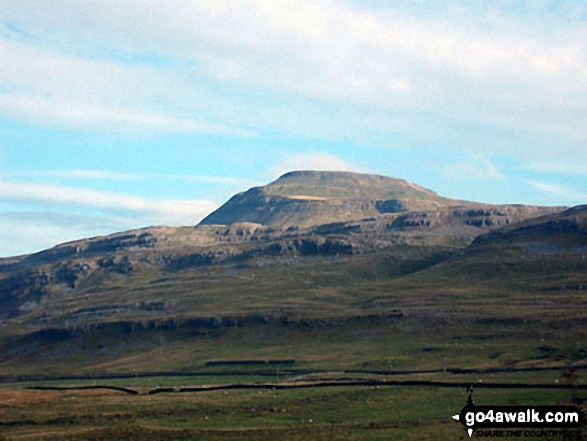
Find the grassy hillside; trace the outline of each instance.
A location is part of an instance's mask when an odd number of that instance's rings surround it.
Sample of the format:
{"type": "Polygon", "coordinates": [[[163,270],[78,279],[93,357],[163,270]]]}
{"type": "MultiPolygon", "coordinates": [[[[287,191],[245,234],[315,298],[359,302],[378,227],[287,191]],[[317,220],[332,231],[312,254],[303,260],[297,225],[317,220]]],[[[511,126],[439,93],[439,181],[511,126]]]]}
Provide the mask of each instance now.
{"type": "Polygon", "coordinates": [[[299,366],[313,368],[357,368],[362,367],[405,368],[555,365],[582,362],[586,357],[587,266],[583,230],[585,212],[574,209],[563,215],[555,215],[491,233],[491,240],[481,237],[463,251],[433,247],[398,246],[360,255],[260,256],[252,260],[223,263],[170,272],[148,266],[127,274],[93,275],[79,283],[76,289],[53,294],[50,299],[3,323],[0,331],[5,337],[5,350],[0,366],[2,373],[33,372],[40,364],[54,372],[69,371],[78,359],[77,369],[114,372],[118,370],[159,371],[199,368],[208,361],[219,359],[295,359],[299,366]],[[570,223],[581,228],[561,227],[570,223]]]}
{"type": "MultiPolygon", "coordinates": [[[[414,214],[394,218],[396,233],[404,227],[404,241],[387,242],[389,246],[374,247],[389,230],[361,225],[361,243],[371,243],[366,253],[277,253],[172,269],[151,264],[166,255],[165,247],[142,248],[134,242],[143,234],[114,236],[112,257],[133,255],[131,271],[98,271],[76,281],[74,288],[54,291],[43,301],[0,323],[0,439],[134,440],[148,439],[421,440],[466,439],[462,427],[448,418],[465,404],[465,385],[474,384],[477,404],[567,404],[585,395],[587,358],[587,211],[583,206],[488,232],[464,248],[432,245],[435,234],[447,234],[447,212],[428,225],[424,237],[407,225],[431,219],[414,214]],[[35,386],[84,387],[102,385],[137,389],[138,395],[103,389],[53,391],[25,389],[35,386]],[[273,386],[337,381],[348,385],[284,390],[273,386]],[[235,385],[243,387],[184,393],[179,389],[207,385],[235,385]],[[165,387],[164,393],[149,396],[150,389],[165,387]],[[493,384],[511,385],[511,389],[494,388],[493,384]],[[352,381],[374,381],[370,387],[352,381]]],[[[216,228],[209,228],[207,237],[223,251],[251,246],[251,234],[265,234],[264,226],[234,226],[218,246],[216,228]]],[[[104,259],[102,240],[77,245],[76,258],[88,261],[95,251],[104,259]]],[[[314,232],[348,239],[348,228],[358,234],[355,224],[324,225],[314,232]]],[[[174,250],[180,242],[193,254],[189,229],[174,237],[160,231],[162,241],[174,250]]],[[[5,277],[15,265],[28,269],[26,258],[4,262],[5,277]]],[[[488,222],[481,214],[470,227],[488,222]]]]}

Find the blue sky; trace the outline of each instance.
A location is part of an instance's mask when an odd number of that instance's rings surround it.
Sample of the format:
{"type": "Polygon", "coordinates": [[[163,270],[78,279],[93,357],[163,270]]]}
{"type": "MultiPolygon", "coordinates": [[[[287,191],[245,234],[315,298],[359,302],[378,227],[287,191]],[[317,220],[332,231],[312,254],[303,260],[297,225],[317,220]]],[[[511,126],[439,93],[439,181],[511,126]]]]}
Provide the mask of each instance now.
{"type": "Polygon", "coordinates": [[[587,6],[584,1],[469,0],[465,1],[217,0],[164,2],[153,0],[53,0],[49,1],[3,0],[0,4],[0,257],[33,252],[65,241],[150,225],[192,225],[237,192],[271,181],[286,171],[297,169],[346,170],[383,174],[410,180],[446,196],[485,202],[566,205],[587,204],[587,6]]]}

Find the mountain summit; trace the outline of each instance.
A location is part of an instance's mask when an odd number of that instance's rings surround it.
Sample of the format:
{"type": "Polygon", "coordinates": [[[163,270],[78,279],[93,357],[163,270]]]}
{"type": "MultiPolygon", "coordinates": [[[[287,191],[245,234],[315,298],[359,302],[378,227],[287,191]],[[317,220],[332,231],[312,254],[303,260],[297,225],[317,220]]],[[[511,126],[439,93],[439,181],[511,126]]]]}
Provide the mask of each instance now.
{"type": "Polygon", "coordinates": [[[255,187],[234,196],[226,203],[203,220],[201,224],[218,224],[227,225],[239,222],[250,222],[273,226],[293,226],[304,227],[335,222],[341,222],[376,217],[385,213],[396,213],[414,211],[426,211],[449,206],[463,205],[463,202],[442,197],[430,190],[404,180],[384,176],[346,172],[316,171],[293,171],[285,174],[273,182],[265,186],[255,187]]]}
{"type": "MultiPolygon", "coordinates": [[[[237,195],[202,222],[216,225],[177,227],[151,227],[70,242],[30,255],[0,259],[0,372],[9,366],[21,373],[24,365],[38,370],[37,363],[51,363],[59,352],[63,366],[69,366],[73,356],[81,363],[111,362],[132,359],[133,344],[125,347],[131,352],[121,351],[118,338],[133,340],[135,331],[146,331],[140,339],[150,348],[155,330],[167,328],[178,342],[191,335],[188,346],[218,327],[265,326],[297,320],[331,318],[386,317],[411,316],[420,303],[423,315],[440,308],[439,320],[478,316],[481,304],[492,314],[517,308],[495,308],[494,297],[507,292],[513,305],[525,304],[548,305],[555,288],[558,300],[567,291],[578,291],[560,304],[573,301],[573,309],[581,313],[579,291],[584,289],[586,208],[538,207],[519,205],[490,205],[449,199],[404,180],[347,172],[291,172],[268,184],[237,195]],[[540,302],[533,295],[549,280],[550,285],[540,302]],[[69,340],[80,336],[78,352],[70,352],[69,340]],[[112,350],[102,351],[103,340],[114,336],[112,350]],[[422,280],[408,277],[432,267],[422,280]],[[492,291],[487,291],[487,277],[493,277],[492,291]],[[455,315],[453,309],[462,305],[462,316],[455,315]],[[537,279],[539,288],[525,285],[537,279]],[[416,296],[416,304],[405,300],[416,296]]],[[[169,343],[172,359],[183,359],[172,351],[184,351],[186,344],[169,343]]],[[[149,349],[142,355],[149,364],[153,356],[149,349]]],[[[197,359],[203,362],[216,356],[210,353],[197,359]]]]}

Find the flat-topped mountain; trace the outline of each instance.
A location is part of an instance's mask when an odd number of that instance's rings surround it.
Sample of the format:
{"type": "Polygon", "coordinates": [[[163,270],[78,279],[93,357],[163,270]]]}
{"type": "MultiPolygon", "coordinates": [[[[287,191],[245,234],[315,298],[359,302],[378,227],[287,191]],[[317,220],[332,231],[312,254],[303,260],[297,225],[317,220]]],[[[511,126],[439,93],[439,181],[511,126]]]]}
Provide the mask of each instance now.
{"type": "Polygon", "coordinates": [[[562,211],[562,207],[537,207],[518,205],[495,205],[451,199],[441,196],[430,190],[404,180],[379,175],[363,174],[347,172],[309,171],[297,171],[285,174],[273,182],[265,186],[255,187],[234,196],[222,206],[202,220],[200,225],[228,225],[240,222],[250,222],[275,227],[289,227],[304,228],[331,223],[355,221],[381,218],[400,213],[431,213],[428,220],[433,219],[437,225],[439,218],[446,220],[447,216],[453,216],[451,209],[456,209],[454,216],[461,217],[469,213],[475,217],[483,213],[494,218],[488,223],[513,223],[531,217],[556,211],[562,211]],[[439,210],[444,210],[442,214],[435,213],[439,210]]]}
{"type": "MultiPolygon", "coordinates": [[[[30,323],[36,322],[49,323],[49,317],[71,323],[86,322],[89,316],[72,311],[64,304],[87,304],[78,311],[91,308],[93,320],[114,319],[102,312],[103,305],[116,302],[118,314],[139,319],[145,312],[139,305],[157,303],[161,294],[156,280],[174,277],[173,291],[165,291],[165,302],[177,306],[177,298],[193,294],[186,271],[230,265],[252,268],[272,262],[303,262],[310,259],[383,253],[399,266],[402,274],[422,269],[465,247],[482,234],[529,219],[563,211],[561,207],[538,207],[518,205],[491,205],[448,199],[415,184],[383,176],[338,172],[302,172],[290,172],[267,186],[254,188],[237,195],[195,227],[152,227],[66,243],[38,253],[0,260],[0,321],[18,317],[30,323]],[[119,289],[124,292],[125,302],[119,303],[119,289]]],[[[191,307],[165,310],[165,314],[195,314],[191,307]]]]}
{"type": "MultiPolygon", "coordinates": [[[[477,334],[483,339],[516,331],[515,348],[527,332],[534,339],[537,329],[570,329],[562,340],[574,351],[575,330],[584,329],[587,240],[587,208],[540,207],[519,205],[491,205],[449,199],[404,180],[363,174],[330,172],[290,172],[272,183],[237,195],[200,225],[181,227],[151,227],[70,242],[35,254],[0,260],[0,373],[35,372],[41,366],[60,372],[75,364],[91,370],[115,370],[129,362],[129,371],[152,370],[152,360],[160,357],[165,368],[186,369],[219,357],[215,351],[227,342],[235,345],[229,356],[256,359],[265,355],[243,353],[243,342],[265,335],[277,340],[255,345],[255,351],[275,347],[278,359],[291,357],[279,348],[290,348],[292,331],[299,332],[299,342],[309,341],[324,330],[357,333],[372,341],[372,336],[387,331],[383,348],[405,330],[441,325],[445,327],[433,337],[447,335],[444,349],[465,335],[474,335],[473,347],[478,350],[477,334]]],[[[511,364],[510,354],[490,350],[486,355],[490,363],[511,364]]],[[[558,358],[573,361],[582,354],[556,352],[558,358]]],[[[306,362],[316,355],[297,351],[296,358],[306,362]]],[[[342,341],[333,336],[328,348],[342,341]]]]}
{"type": "Polygon", "coordinates": [[[302,227],[376,217],[384,213],[394,213],[414,211],[426,211],[442,207],[462,205],[463,202],[442,197],[430,190],[404,180],[384,176],[346,172],[308,171],[297,171],[285,174],[275,181],[265,186],[255,187],[234,196],[225,204],[205,218],[200,224],[221,224],[226,225],[238,222],[251,222],[274,226],[293,226],[302,227]]]}

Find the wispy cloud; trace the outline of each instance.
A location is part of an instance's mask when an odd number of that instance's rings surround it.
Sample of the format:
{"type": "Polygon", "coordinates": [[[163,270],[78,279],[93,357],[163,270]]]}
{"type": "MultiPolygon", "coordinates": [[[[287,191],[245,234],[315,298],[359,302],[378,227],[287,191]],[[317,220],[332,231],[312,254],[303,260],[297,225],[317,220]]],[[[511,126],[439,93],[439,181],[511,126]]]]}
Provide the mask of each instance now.
{"type": "Polygon", "coordinates": [[[117,217],[102,215],[83,215],[78,213],[57,211],[53,209],[44,211],[24,211],[0,212],[0,257],[19,255],[43,250],[64,242],[127,230],[137,227],[136,221],[131,218],[117,217]]]}
{"type": "Polygon", "coordinates": [[[587,163],[564,161],[555,161],[541,162],[533,162],[522,167],[523,170],[527,170],[541,172],[561,174],[586,175],[587,177],[587,163]]]}
{"type": "Polygon", "coordinates": [[[211,201],[203,200],[156,198],[152,199],[90,189],[41,184],[0,182],[0,204],[14,209],[10,211],[0,211],[0,257],[28,253],[48,248],[67,241],[149,226],[160,225],[194,225],[216,208],[217,204],[211,201]]]}
{"type": "Polygon", "coordinates": [[[15,171],[11,170],[2,172],[5,176],[46,177],[86,179],[95,180],[133,181],[141,179],[140,175],[129,173],[122,173],[100,170],[86,170],[81,169],[77,170],[23,170],[15,171]]]}
{"type": "Polygon", "coordinates": [[[127,181],[143,181],[156,179],[161,180],[172,180],[179,181],[208,183],[243,187],[254,184],[250,179],[221,176],[188,175],[150,173],[125,173],[103,170],[79,169],[77,170],[9,170],[1,172],[6,176],[15,177],[35,177],[64,178],[96,180],[127,181]]]}
{"type": "Polygon", "coordinates": [[[108,192],[85,188],[77,188],[43,184],[0,182],[0,200],[18,202],[45,204],[52,206],[56,204],[80,206],[103,210],[113,210],[119,213],[126,213],[127,217],[135,216],[137,222],[148,220],[157,223],[177,225],[184,225],[195,224],[218,206],[215,202],[203,200],[150,199],[126,195],[113,192],[108,192]]]}
{"type": "Polygon", "coordinates": [[[174,115],[151,113],[142,109],[136,109],[113,105],[106,105],[95,103],[68,101],[53,98],[49,99],[36,96],[17,94],[2,94],[0,98],[0,110],[14,118],[15,117],[41,125],[54,125],[68,128],[96,130],[114,130],[129,133],[141,134],[150,133],[198,133],[232,135],[244,137],[252,137],[255,133],[242,129],[234,129],[222,124],[211,123],[193,118],[174,115]]]}
{"type": "Polygon", "coordinates": [[[54,210],[34,210],[12,211],[4,211],[0,212],[0,220],[4,225],[13,227],[17,226],[30,225],[32,229],[35,225],[50,228],[79,231],[89,229],[97,229],[99,230],[124,228],[124,218],[117,218],[101,215],[93,215],[68,212],[63,212],[54,210]]]}
{"type": "Polygon", "coordinates": [[[276,177],[280,176],[290,171],[305,170],[334,171],[362,171],[342,159],[326,152],[310,152],[306,153],[300,153],[288,155],[281,160],[272,170],[272,174],[276,177]]]}
{"type": "Polygon", "coordinates": [[[254,181],[244,178],[240,178],[221,176],[212,176],[190,175],[159,174],[143,174],[142,177],[149,179],[178,180],[177,181],[195,182],[225,185],[244,187],[253,185],[254,181]]]}
{"type": "Polygon", "coordinates": [[[48,225],[41,219],[33,221],[16,217],[9,220],[0,218],[0,257],[6,257],[27,254],[49,248],[64,242],[85,237],[92,236],[95,230],[90,229],[84,230],[73,229],[76,232],[62,226],[48,225]],[[26,243],[22,240],[26,236],[26,243]],[[14,224],[17,220],[18,225],[14,224]]]}
{"type": "MultiPolygon", "coordinates": [[[[437,169],[450,186],[463,188],[462,196],[493,181],[493,194],[512,192],[518,186],[553,201],[583,201],[582,183],[587,121],[587,28],[585,4],[571,0],[552,2],[511,2],[476,0],[456,0],[449,2],[362,2],[351,0],[176,0],[168,3],[155,0],[56,0],[49,2],[29,0],[0,1],[0,61],[0,124],[18,132],[23,121],[28,133],[61,133],[105,142],[103,150],[125,148],[127,137],[158,137],[191,142],[207,163],[200,170],[227,170],[198,140],[219,134],[243,168],[254,162],[253,179],[297,169],[356,170],[362,163],[377,167],[375,156],[389,154],[381,146],[405,149],[414,159],[416,177],[427,172],[420,164],[426,153],[444,155],[437,169]],[[574,181],[527,184],[524,172],[574,174],[574,181]],[[230,141],[253,137],[259,140],[258,157],[253,161],[230,141]],[[337,141],[349,148],[342,158],[325,150],[323,140],[337,141]],[[530,163],[526,170],[500,167],[482,158],[500,158],[500,164],[530,163]],[[317,151],[303,154],[290,140],[304,144],[315,141],[317,151]],[[289,141],[281,151],[280,140],[289,141]]],[[[100,212],[111,219],[122,214],[124,222],[193,223],[215,205],[208,201],[157,200],[76,187],[0,181],[0,201],[25,205],[28,210],[46,211],[48,206],[81,207],[100,212]]],[[[207,183],[227,186],[247,187],[253,182],[228,176],[192,176],[188,167],[151,168],[155,171],[186,170],[185,174],[150,174],[136,166],[132,174],[87,161],[58,165],[72,170],[31,170],[31,174],[5,175],[23,180],[52,181],[40,178],[86,179],[88,187],[100,181],[122,181],[137,188],[149,179],[207,183]]],[[[60,148],[47,142],[47,152],[60,148]]],[[[173,151],[174,145],[165,143],[164,148],[173,151]]]]}
{"type": "Polygon", "coordinates": [[[0,11],[16,27],[43,38],[43,43],[33,43],[12,33],[0,43],[0,53],[6,61],[0,80],[19,95],[5,97],[4,113],[34,122],[88,128],[150,127],[155,131],[219,133],[246,137],[260,130],[297,131],[314,136],[341,135],[363,140],[366,135],[384,136],[399,131],[415,137],[425,128],[419,122],[426,115],[428,129],[440,134],[483,128],[476,137],[498,130],[543,140],[523,152],[510,143],[492,143],[492,150],[516,156],[548,154],[548,145],[554,142],[571,157],[579,153],[579,144],[587,138],[580,115],[587,113],[587,27],[570,8],[515,8],[484,2],[464,2],[434,7],[435,17],[415,5],[371,9],[336,0],[248,1],[128,1],[112,7],[109,0],[79,2],[64,0],[40,5],[29,0],[5,0],[0,11]],[[92,55],[92,48],[102,47],[138,54],[153,53],[154,62],[137,65],[118,58],[92,55]],[[157,64],[156,57],[187,60],[174,66],[157,64]]]}
{"type": "Polygon", "coordinates": [[[563,199],[575,203],[587,203],[587,193],[573,189],[561,184],[538,181],[533,180],[529,180],[528,184],[535,188],[556,198],[559,200],[563,199]]]}
{"type": "Polygon", "coordinates": [[[486,159],[480,160],[472,159],[468,161],[459,161],[445,165],[442,168],[443,173],[450,178],[460,178],[465,180],[470,179],[489,179],[493,180],[498,179],[504,179],[505,177],[497,165],[486,159]]]}

